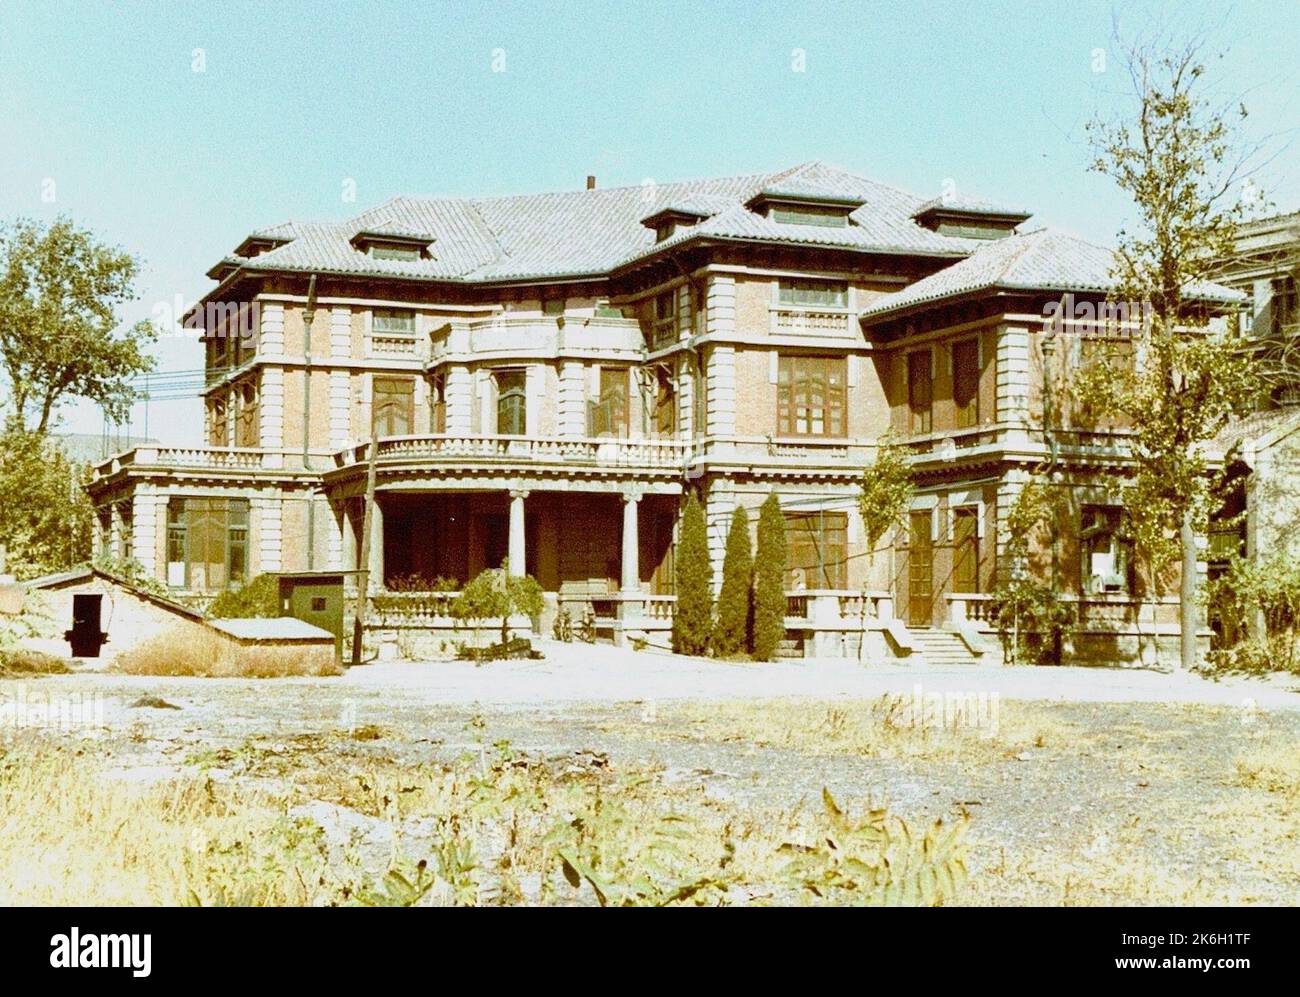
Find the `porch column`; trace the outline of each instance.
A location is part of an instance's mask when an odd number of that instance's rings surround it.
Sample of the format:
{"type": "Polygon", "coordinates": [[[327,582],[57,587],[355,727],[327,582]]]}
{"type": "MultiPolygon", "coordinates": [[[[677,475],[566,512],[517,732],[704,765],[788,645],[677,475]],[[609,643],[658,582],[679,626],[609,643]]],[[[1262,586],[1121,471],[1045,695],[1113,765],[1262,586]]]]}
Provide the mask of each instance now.
{"type": "Polygon", "coordinates": [[[349,509],[350,501],[345,499],[340,505],[338,516],[342,540],[341,557],[341,567],[346,571],[358,569],[358,541],[356,528],[349,509]]]}
{"type": "Polygon", "coordinates": [[[640,591],[639,554],[639,525],[638,506],[642,496],[639,491],[630,491],[623,494],[622,560],[621,565],[621,591],[627,593],[640,591]]]}
{"type": "Polygon", "coordinates": [[[509,533],[508,550],[509,574],[518,577],[526,575],[526,539],[524,509],[524,501],[528,494],[528,490],[512,489],[510,493],[509,533]]]}
{"type": "Polygon", "coordinates": [[[370,544],[368,554],[369,586],[372,590],[384,587],[384,516],[382,503],[376,498],[371,507],[370,528],[370,544]]]}

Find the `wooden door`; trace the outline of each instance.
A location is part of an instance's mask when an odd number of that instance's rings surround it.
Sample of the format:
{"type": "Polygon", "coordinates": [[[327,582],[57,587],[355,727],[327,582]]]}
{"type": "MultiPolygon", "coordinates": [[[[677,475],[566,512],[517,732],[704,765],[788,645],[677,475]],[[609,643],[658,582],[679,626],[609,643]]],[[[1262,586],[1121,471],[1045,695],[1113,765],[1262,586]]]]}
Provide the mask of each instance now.
{"type": "Polygon", "coordinates": [[[932,514],[930,510],[912,512],[909,518],[908,599],[908,624],[912,626],[930,626],[932,621],[933,593],[933,565],[932,514]]]}

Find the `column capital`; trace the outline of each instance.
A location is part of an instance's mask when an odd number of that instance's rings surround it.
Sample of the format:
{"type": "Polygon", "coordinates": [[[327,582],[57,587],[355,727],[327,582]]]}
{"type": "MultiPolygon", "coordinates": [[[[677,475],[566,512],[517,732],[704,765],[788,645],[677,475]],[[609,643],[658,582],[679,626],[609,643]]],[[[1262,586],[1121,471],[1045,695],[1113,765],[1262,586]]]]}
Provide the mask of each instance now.
{"type": "Polygon", "coordinates": [[[645,489],[640,486],[632,486],[621,490],[621,496],[624,502],[638,503],[645,495],[645,489]]]}
{"type": "Polygon", "coordinates": [[[520,488],[512,488],[508,490],[510,498],[515,499],[526,499],[530,493],[530,489],[520,488]]]}

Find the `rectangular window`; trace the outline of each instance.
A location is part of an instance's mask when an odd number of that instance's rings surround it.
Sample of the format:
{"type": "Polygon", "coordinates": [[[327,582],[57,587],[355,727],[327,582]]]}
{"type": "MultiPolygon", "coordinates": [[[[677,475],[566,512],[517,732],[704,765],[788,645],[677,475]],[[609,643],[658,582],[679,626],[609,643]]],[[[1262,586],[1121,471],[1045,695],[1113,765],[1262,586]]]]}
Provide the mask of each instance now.
{"type": "Polygon", "coordinates": [[[218,591],[245,583],[248,575],[248,501],[241,499],[211,498],[174,498],[168,502],[167,535],[167,578],[169,586],[197,591],[218,591]]]}
{"type": "Polygon", "coordinates": [[[562,298],[552,299],[544,300],[542,304],[542,310],[544,315],[554,317],[565,315],[566,303],[566,299],[562,298]]]}
{"type": "Polygon", "coordinates": [[[958,593],[974,593],[979,591],[979,562],[978,507],[962,507],[954,510],[953,545],[953,592],[958,593]]]}
{"type": "Polygon", "coordinates": [[[932,432],[932,359],[930,349],[907,353],[907,383],[909,414],[909,432],[913,434],[932,432]]]}
{"type": "Polygon", "coordinates": [[[842,512],[820,512],[785,513],[789,571],[786,585],[793,589],[847,589],[847,514],[842,512]]]}
{"type": "Polygon", "coordinates": [[[522,369],[504,369],[496,372],[494,376],[497,400],[497,422],[496,433],[502,435],[525,435],[527,431],[526,416],[526,372],[522,369]]]}
{"type": "Polygon", "coordinates": [[[846,308],[848,303],[847,283],[837,281],[789,279],[783,279],[779,282],[778,295],[778,303],[782,305],[829,308],[846,308]]]}
{"type": "Polygon", "coordinates": [[[671,437],[675,435],[677,427],[677,407],[678,403],[675,384],[671,371],[661,366],[656,369],[654,424],[655,434],[660,437],[671,437]]]}
{"type": "Polygon", "coordinates": [[[228,445],[227,409],[225,399],[215,398],[209,404],[209,437],[210,445],[217,447],[224,447],[228,445]]]}
{"type": "Polygon", "coordinates": [[[678,336],[677,317],[677,292],[674,290],[660,293],[654,300],[654,308],[651,335],[651,349],[661,349],[676,341],[678,336]]]}
{"type": "Polygon", "coordinates": [[[408,435],[413,432],[414,398],[414,379],[409,377],[374,377],[373,382],[373,430],[377,436],[393,436],[408,435]]]}
{"type": "Polygon", "coordinates": [[[706,358],[702,354],[693,368],[691,380],[692,397],[691,401],[692,423],[692,435],[698,437],[706,436],[707,426],[707,379],[704,373],[707,363],[706,358]]]}
{"type": "Polygon", "coordinates": [[[384,260],[417,261],[421,259],[421,250],[417,247],[392,244],[371,243],[369,247],[369,254],[371,258],[384,260]]]}
{"type": "Polygon", "coordinates": [[[778,364],[777,427],[779,435],[842,437],[846,436],[847,382],[846,371],[847,361],[842,357],[781,356],[778,364]]]}
{"type": "Polygon", "coordinates": [[[624,437],[628,435],[629,413],[628,369],[621,367],[601,367],[599,373],[599,394],[589,405],[588,435],[595,437],[609,436],[624,437]]]}
{"type": "Polygon", "coordinates": [[[771,220],[779,223],[831,227],[846,227],[848,223],[848,214],[843,208],[821,208],[813,206],[773,206],[768,214],[771,220]]]}
{"type": "Polygon", "coordinates": [[[1127,593],[1131,591],[1130,567],[1131,563],[1130,544],[1120,533],[1122,508],[1114,506],[1084,506],[1081,511],[1081,527],[1079,537],[1081,585],[1084,594],[1127,593]]]}
{"type": "Polygon", "coordinates": [[[951,348],[955,421],[956,428],[970,428],[979,424],[979,383],[980,379],[979,354],[979,343],[977,339],[968,339],[954,343],[951,348]]]}
{"type": "Polygon", "coordinates": [[[611,305],[607,299],[599,299],[596,303],[594,311],[596,318],[607,318],[620,319],[624,318],[622,309],[611,305]]]}
{"type": "Polygon", "coordinates": [[[374,309],[372,323],[372,333],[376,335],[414,337],[416,333],[416,317],[414,311],[391,309],[374,309]]]}
{"type": "Polygon", "coordinates": [[[433,374],[430,380],[430,431],[435,434],[444,434],[446,430],[446,375],[443,373],[433,374]]]}
{"type": "Polygon", "coordinates": [[[257,447],[259,443],[259,409],[256,384],[251,381],[245,381],[235,387],[236,418],[235,423],[235,446],[240,447],[257,447]]]}

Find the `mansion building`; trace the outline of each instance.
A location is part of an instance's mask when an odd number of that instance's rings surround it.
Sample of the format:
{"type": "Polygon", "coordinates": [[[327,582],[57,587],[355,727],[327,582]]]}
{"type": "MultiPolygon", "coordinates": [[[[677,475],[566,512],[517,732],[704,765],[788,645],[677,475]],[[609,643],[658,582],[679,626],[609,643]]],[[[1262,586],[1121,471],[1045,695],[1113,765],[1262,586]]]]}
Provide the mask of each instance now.
{"type": "MultiPolygon", "coordinates": [[[[664,644],[672,610],[674,541],[684,494],[695,492],[705,509],[717,586],[732,512],[778,495],[788,528],[789,648],[810,655],[906,654],[958,659],[982,654],[991,590],[1007,571],[1008,512],[1031,472],[1050,460],[1072,495],[1070,522],[1059,523],[1049,565],[1086,623],[1071,652],[1082,658],[1140,660],[1177,645],[1177,599],[1144,583],[1119,532],[1124,431],[1051,391],[1090,355],[1087,335],[1060,335],[1059,305],[1101,305],[1111,288],[1112,253],[1054,229],[1026,230],[1028,212],[955,196],[928,200],[815,161],[780,172],[676,183],[491,198],[400,197],[341,222],[289,222],[254,232],[208,272],[217,284],[189,313],[206,347],[205,446],[139,446],[97,466],[91,486],[101,552],[137,563],[181,596],[206,596],[260,574],[357,569],[370,438],[377,439],[376,505],[368,548],[372,587],[398,593],[454,589],[488,566],[534,575],[547,594],[548,612],[591,609],[614,636],[664,644]],[[917,489],[903,524],[869,551],[858,506],[862,477],[882,440],[907,445],[917,489]]],[[[1235,314],[1246,295],[1214,286],[1201,295],[1212,314],[1235,314]]]]}

